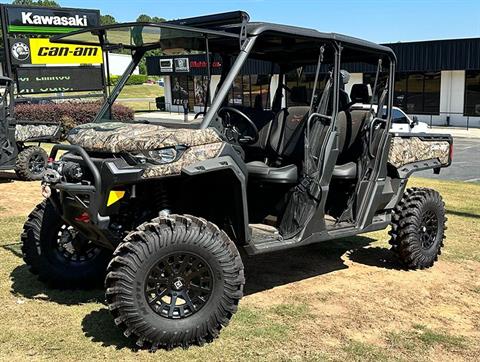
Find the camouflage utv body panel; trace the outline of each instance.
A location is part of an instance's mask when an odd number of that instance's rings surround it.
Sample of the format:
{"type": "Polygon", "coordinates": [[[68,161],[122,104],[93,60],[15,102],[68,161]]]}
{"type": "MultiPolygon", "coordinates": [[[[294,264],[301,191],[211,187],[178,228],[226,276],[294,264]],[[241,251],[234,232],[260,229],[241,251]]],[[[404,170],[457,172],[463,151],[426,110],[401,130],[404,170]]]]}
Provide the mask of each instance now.
{"type": "Polygon", "coordinates": [[[159,125],[143,124],[132,124],[116,122],[110,122],[106,123],[92,123],[79,126],[71,130],[67,136],[67,140],[72,144],[81,146],[88,151],[107,152],[113,153],[124,152],[129,152],[143,150],[152,150],[167,147],[181,145],[192,147],[222,142],[221,138],[214,129],[170,129],[159,125]]]}
{"type": "Polygon", "coordinates": [[[176,161],[162,165],[146,164],[142,166],[145,170],[141,178],[157,178],[161,177],[179,175],[184,167],[216,157],[219,153],[223,144],[222,140],[214,129],[172,129],[157,125],[145,124],[131,124],[115,122],[82,125],[71,130],[66,138],[70,143],[81,146],[88,151],[107,152],[111,153],[145,151],[177,146],[183,146],[187,147],[179,156],[176,161]]]}
{"type": "Polygon", "coordinates": [[[443,165],[448,165],[449,159],[450,145],[448,141],[438,140],[423,140],[418,137],[393,137],[388,160],[389,163],[398,168],[408,164],[420,161],[436,159],[443,165]]]}
{"type": "Polygon", "coordinates": [[[55,139],[60,131],[60,125],[41,125],[31,124],[25,125],[17,124],[15,127],[15,138],[17,142],[25,142],[31,140],[41,139],[44,138],[55,139]]]}

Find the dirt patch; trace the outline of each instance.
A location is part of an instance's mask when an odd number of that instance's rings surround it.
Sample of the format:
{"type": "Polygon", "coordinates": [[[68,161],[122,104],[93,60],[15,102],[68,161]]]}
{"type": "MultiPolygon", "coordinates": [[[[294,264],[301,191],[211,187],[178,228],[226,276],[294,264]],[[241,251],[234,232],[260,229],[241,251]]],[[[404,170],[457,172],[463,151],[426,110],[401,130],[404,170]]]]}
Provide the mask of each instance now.
{"type": "Polygon", "coordinates": [[[8,217],[24,215],[26,217],[38,203],[42,201],[43,197],[41,195],[40,182],[33,182],[13,181],[3,178],[1,180],[6,182],[0,183],[0,217],[8,217]]]}
{"type": "MultiPolygon", "coordinates": [[[[384,350],[389,348],[391,335],[408,336],[398,347],[407,358],[414,351],[420,351],[427,342],[433,344],[426,355],[432,358],[446,350],[458,356],[469,350],[467,346],[477,345],[480,340],[480,332],[478,328],[478,314],[480,310],[480,301],[474,287],[480,274],[480,262],[468,262],[464,265],[456,263],[440,261],[434,268],[424,271],[406,271],[394,268],[377,267],[349,260],[349,252],[340,257],[345,267],[329,273],[304,279],[247,296],[242,302],[244,306],[260,308],[271,303],[282,306],[300,302],[308,306],[309,316],[297,324],[297,332],[302,334],[302,344],[313,345],[321,340],[325,348],[333,353],[337,349],[350,344],[345,353],[350,354],[354,351],[370,353],[376,348],[384,350]],[[409,348],[406,344],[411,345],[412,351],[402,351],[409,348]]],[[[338,261],[327,258],[322,260],[326,269],[328,264],[338,265],[338,261]]],[[[262,275],[262,271],[253,269],[246,276],[254,275],[256,279],[262,275]]],[[[314,247],[304,254],[322,252],[321,248],[314,247]]],[[[316,268],[310,264],[303,264],[302,268],[316,268]]],[[[323,258],[317,257],[309,260],[318,262],[323,258]]],[[[467,359],[473,352],[464,355],[467,359]]],[[[382,248],[373,247],[377,251],[382,248]]],[[[297,344],[301,342],[289,342],[297,344]]]]}

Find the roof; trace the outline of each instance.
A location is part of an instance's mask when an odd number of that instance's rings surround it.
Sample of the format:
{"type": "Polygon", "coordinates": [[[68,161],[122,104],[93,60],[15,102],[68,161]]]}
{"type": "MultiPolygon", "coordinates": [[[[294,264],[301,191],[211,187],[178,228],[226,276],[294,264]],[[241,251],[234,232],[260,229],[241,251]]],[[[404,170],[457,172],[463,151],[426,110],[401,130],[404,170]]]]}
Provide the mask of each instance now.
{"type": "Polygon", "coordinates": [[[358,48],[364,50],[369,50],[393,56],[395,56],[394,52],[388,47],[365,40],[337,33],[325,33],[314,29],[285,25],[263,22],[252,22],[247,24],[247,33],[252,36],[268,33],[276,33],[285,35],[289,35],[320,40],[327,40],[340,42],[345,45],[358,48]]]}

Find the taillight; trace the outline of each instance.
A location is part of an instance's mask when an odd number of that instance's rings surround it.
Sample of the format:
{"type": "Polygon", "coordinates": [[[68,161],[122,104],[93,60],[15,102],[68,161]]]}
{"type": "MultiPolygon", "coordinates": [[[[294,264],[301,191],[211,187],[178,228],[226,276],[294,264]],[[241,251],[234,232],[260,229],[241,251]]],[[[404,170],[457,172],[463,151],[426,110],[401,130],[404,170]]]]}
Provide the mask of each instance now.
{"type": "Polygon", "coordinates": [[[451,163],[453,160],[453,143],[450,144],[449,153],[449,157],[451,163]]]}

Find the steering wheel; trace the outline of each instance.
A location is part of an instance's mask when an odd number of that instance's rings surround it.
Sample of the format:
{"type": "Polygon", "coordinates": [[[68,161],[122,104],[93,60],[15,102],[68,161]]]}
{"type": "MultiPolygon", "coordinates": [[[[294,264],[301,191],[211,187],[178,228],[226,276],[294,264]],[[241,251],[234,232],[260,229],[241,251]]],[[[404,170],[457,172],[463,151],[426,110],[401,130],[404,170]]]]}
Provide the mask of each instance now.
{"type": "Polygon", "coordinates": [[[207,113],[203,111],[200,112],[196,113],[196,116],[195,114],[194,119],[197,119],[199,116],[204,115],[207,113]]]}
{"type": "Polygon", "coordinates": [[[245,145],[253,144],[257,142],[259,138],[259,133],[258,129],[255,124],[246,114],[239,110],[235,108],[226,106],[219,109],[218,114],[222,119],[222,123],[225,129],[224,133],[229,141],[236,141],[241,144],[247,144],[245,145]],[[253,131],[253,136],[248,135],[246,131],[247,129],[253,131]],[[233,113],[240,117],[231,117],[233,113]],[[247,128],[241,126],[242,124],[247,126],[247,128]]]}

